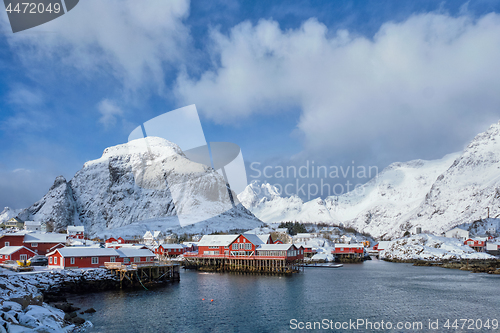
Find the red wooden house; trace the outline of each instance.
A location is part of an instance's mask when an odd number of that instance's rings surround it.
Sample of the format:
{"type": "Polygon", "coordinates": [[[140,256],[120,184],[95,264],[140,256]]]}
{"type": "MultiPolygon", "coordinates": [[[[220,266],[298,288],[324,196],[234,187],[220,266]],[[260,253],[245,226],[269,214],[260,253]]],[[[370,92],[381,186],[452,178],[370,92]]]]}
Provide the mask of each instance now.
{"type": "Polygon", "coordinates": [[[256,252],[258,259],[273,258],[283,258],[289,261],[300,260],[304,258],[304,253],[302,247],[297,248],[294,244],[262,244],[257,248],[256,252]]]}
{"type": "Polygon", "coordinates": [[[7,246],[0,249],[0,263],[3,263],[8,260],[27,260],[33,257],[37,254],[35,252],[24,246],[7,246]]]}
{"type": "Polygon", "coordinates": [[[125,264],[144,262],[150,262],[154,261],[155,256],[150,250],[143,248],[123,248],[119,249],[107,248],[85,247],[66,247],[64,248],[57,249],[47,255],[49,259],[49,267],[68,268],[94,268],[104,266],[104,262],[121,262],[125,264]]]}
{"type": "Polygon", "coordinates": [[[116,250],[120,257],[117,261],[125,264],[138,263],[153,262],[156,256],[152,251],[145,247],[144,248],[130,247],[123,247],[116,250]]]}
{"type": "Polygon", "coordinates": [[[313,249],[312,246],[310,246],[304,245],[303,248],[304,253],[304,257],[309,257],[309,258],[315,255],[316,254],[316,250],[313,249]]]}
{"type": "Polygon", "coordinates": [[[23,242],[24,242],[25,233],[12,233],[8,234],[5,234],[1,236],[0,237],[0,248],[7,246],[24,246],[23,242]]]}
{"type": "Polygon", "coordinates": [[[480,252],[485,252],[486,242],[486,238],[478,238],[472,239],[474,238],[468,238],[464,243],[464,245],[467,245],[475,250],[475,251],[480,252]]]}
{"type": "Polygon", "coordinates": [[[112,237],[111,237],[105,240],[106,245],[107,244],[117,244],[119,243],[118,240],[112,237]]]}
{"type": "Polygon", "coordinates": [[[48,267],[69,268],[96,268],[104,265],[105,262],[119,262],[120,254],[115,249],[87,247],[64,247],[51,252],[47,256],[49,260],[48,267]]]}
{"type": "Polygon", "coordinates": [[[363,257],[365,253],[365,249],[363,244],[335,244],[335,248],[333,249],[331,253],[337,256],[344,257],[352,257],[350,258],[359,257],[363,257]]]}
{"type": "Polygon", "coordinates": [[[178,256],[187,252],[189,248],[188,247],[183,245],[184,244],[162,244],[155,249],[155,254],[165,256],[178,256]]]}
{"type": "Polygon", "coordinates": [[[84,226],[68,226],[67,229],[67,234],[69,238],[82,239],[84,239],[84,226]]]}
{"type": "Polygon", "coordinates": [[[51,233],[27,233],[24,238],[23,245],[29,248],[38,254],[45,255],[55,249],[61,247],[65,246],[67,239],[67,235],[63,234],[51,233]]]}
{"type": "Polygon", "coordinates": [[[225,255],[229,255],[229,248],[232,243],[240,236],[237,235],[204,235],[198,244],[198,251],[197,256],[215,256],[220,257],[225,255]]]}

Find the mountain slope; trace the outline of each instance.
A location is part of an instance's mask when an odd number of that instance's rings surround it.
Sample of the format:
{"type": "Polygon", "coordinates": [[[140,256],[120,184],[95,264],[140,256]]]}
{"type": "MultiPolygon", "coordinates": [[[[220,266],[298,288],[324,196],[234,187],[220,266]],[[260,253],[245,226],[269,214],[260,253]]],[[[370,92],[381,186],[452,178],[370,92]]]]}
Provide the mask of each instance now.
{"type": "Polygon", "coordinates": [[[154,224],[161,230],[182,229],[179,215],[200,221],[208,220],[218,227],[214,231],[238,228],[238,220],[252,228],[262,226],[261,222],[247,210],[236,202],[235,207],[231,204],[224,179],[214,170],[207,166],[190,161],[177,145],[160,138],[149,137],[105,149],[101,158],[86,163],[68,183],[61,177],[57,179],[54,185],[41,200],[21,213],[19,217],[39,221],[53,220],[57,230],[73,224],[84,225],[90,234],[112,234],[112,230],[122,228],[145,221],[158,221],[154,224]],[[162,219],[169,223],[161,223],[162,219]]]}
{"type": "Polygon", "coordinates": [[[14,217],[18,216],[18,214],[23,210],[21,209],[13,209],[9,207],[5,207],[3,211],[0,214],[0,223],[1,223],[5,222],[14,217]]]}
{"type": "Polygon", "coordinates": [[[492,217],[500,213],[500,122],[491,126],[487,131],[476,136],[450,168],[440,175],[418,208],[416,214],[407,220],[407,223],[425,228],[431,228],[437,232],[442,232],[456,225],[474,221],[487,216],[487,208],[490,208],[492,217]]]}
{"type": "Polygon", "coordinates": [[[240,201],[258,217],[268,223],[284,221],[297,221],[318,223],[323,222],[353,227],[362,232],[367,232],[376,237],[381,237],[394,228],[398,228],[401,220],[410,212],[418,207],[438,176],[450,166],[458,155],[453,154],[445,156],[442,160],[432,161],[417,160],[404,163],[395,163],[386,168],[376,177],[356,190],[343,195],[337,198],[332,196],[323,200],[319,198],[304,203],[299,197],[282,198],[277,193],[277,189],[268,184],[251,183],[239,197],[240,201]]]}
{"type": "Polygon", "coordinates": [[[433,161],[416,160],[405,163],[395,163],[386,168],[376,177],[358,189],[338,197],[329,197],[324,200],[316,199],[305,203],[297,197],[283,198],[276,194],[277,190],[268,184],[252,183],[240,196],[240,200],[257,216],[266,222],[276,222],[292,220],[317,223],[324,222],[352,227],[361,232],[367,232],[376,237],[394,238],[402,235],[407,231],[413,232],[416,227],[421,227],[423,231],[439,234],[459,224],[468,223],[486,217],[488,207],[492,216],[500,215],[500,123],[492,125],[487,131],[476,136],[463,152],[446,156],[442,159],[433,161]]]}

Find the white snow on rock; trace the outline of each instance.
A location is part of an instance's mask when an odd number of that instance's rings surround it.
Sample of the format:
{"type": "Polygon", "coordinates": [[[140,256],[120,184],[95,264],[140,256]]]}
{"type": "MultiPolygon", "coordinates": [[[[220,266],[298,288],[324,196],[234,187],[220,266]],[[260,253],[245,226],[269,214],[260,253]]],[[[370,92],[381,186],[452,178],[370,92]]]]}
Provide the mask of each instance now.
{"type": "Polygon", "coordinates": [[[355,228],[359,232],[366,232],[377,238],[393,239],[402,236],[406,231],[413,232],[416,227],[434,234],[440,234],[458,225],[475,221],[487,216],[487,207],[491,209],[490,216],[500,216],[499,200],[500,196],[500,123],[492,125],[487,131],[476,136],[463,152],[447,155],[441,159],[432,161],[416,160],[404,163],[393,163],[360,188],[338,197],[329,197],[323,200],[319,198],[306,202],[295,196],[285,198],[278,195],[278,190],[269,184],[252,183],[239,196],[240,201],[261,220],[267,223],[275,223],[283,221],[293,221],[317,223],[321,222],[355,228]]]}
{"type": "Polygon", "coordinates": [[[63,230],[69,225],[83,225],[89,235],[106,234],[113,234],[113,230],[119,230],[124,235],[131,232],[141,236],[150,224],[160,225],[154,229],[163,231],[186,232],[181,226],[177,217],[178,212],[190,213],[197,218],[202,217],[203,225],[194,224],[189,230],[208,228],[217,231],[225,231],[238,228],[258,228],[264,224],[237,202],[232,206],[223,177],[212,168],[189,160],[176,144],[161,138],[150,137],[146,139],[138,139],[125,144],[107,148],[99,159],[87,162],[68,183],[63,177],[58,177],[48,193],[39,201],[19,214],[22,219],[47,222],[51,220],[55,223],[56,230],[63,230]],[[172,195],[174,191],[178,194],[175,200],[172,195]]]}
{"type": "Polygon", "coordinates": [[[6,222],[7,221],[12,218],[17,216],[22,210],[23,209],[13,209],[9,207],[5,207],[3,211],[0,214],[0,223],[6,222]]]}
{"type": "Polygon", "coordinates": [[[437,236],[426,234],[421,234],[395,240],[390,242],[385,250],[380,253],[381,258],[393,260],[416,260],[435,261],[448,260],[471,259],[495,259],[495,257],[485,253],[477,252],[457,239],[437,236]]]}
{"type": "Polygon", "coordinates": [[[0,275],[0,327],[4,325],[8,328],[8,332],[52,332],[56,333],[81,331],[86,328],[92,327],[91,323],[87,321],[82,326],[69,325],[64,322],[64,312],[48,305],[42,302],[42,291],[52,288],[57,288],[66,282],[76,282],[83,278],[89,280],[117,279],[113,274],[104,269],[82,269],[70,271],[59,270],[47,272],[25,273],[2,272],[8,275],[0,275]],[[30,304],[24,308],[18,302],[12,301],[16,299],[28,300],[30,304]]]}

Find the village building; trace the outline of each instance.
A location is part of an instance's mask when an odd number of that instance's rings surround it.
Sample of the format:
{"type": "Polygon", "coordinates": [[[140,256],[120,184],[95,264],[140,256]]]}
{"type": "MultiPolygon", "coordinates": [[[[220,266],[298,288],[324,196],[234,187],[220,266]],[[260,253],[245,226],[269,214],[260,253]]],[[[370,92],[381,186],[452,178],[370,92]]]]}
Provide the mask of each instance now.
{"type": "Polygon", "coordinates": [[[445,232],[445,237],[450,238],[454,238],[459,239],[463,241],[467,240],[470,237],[469,232],[469,231],[464,228],[460,227],[455,227],[445,232]]]}
{"type": "Polygon", "coordinates": [[[26,234],[26,232],[18,232],[14,233],[10,233],[6,234],[0,236],[0,248],[8,246],[24,246],[24,238],[26,234]]]}
{"type": "Polygon", "coordinates": [[[477,252],[485,252],[486,248],[486,244],[487,238],[481,238],[477,237],[479,238],[468,238],[468,239],[464,241],[464,245],[467,245],[472,248],[477,252]]]}
{"type": "Polygon", "coordinates": [[[7,246],[0,249],[0,263],[4,263],[5,261],[12,260],[19,260],[24,261],[22,260],[27,260],[35,256],[36,254],[35,252],[24,246],[7,246]]]}
{"type": "Polygon", "coordinates": [[[486,245],[486,252],[492,255],[496,255],[495,256],[500,254],[500,242],[487,242],[486,245]]]}
{"type": "Polygon", "coordinates": [[[301,247],[303,247],[303,251],[304,257],[310,258],[314,256],[316,254],[316,250],[311,246],[305,245],[301,247]]]}
{"type": "Polygon", "coordinates": [[[388,246],[390,242],[391,241],[380,241],[379,243],[373,246],[373,250],[376,251],[380,252],[385,250],[388,246]]]}
{"type": "Polygon", "coordinates": [[[67,234],[69,238],[82,239],[84,239],[84,226],[68,226],[67,229],[67,234]]]}
{"type": "Polygon", "coordinates": [[[42,224],[41,222],[29,221],[25,221],[24,226],[24,230],[28,232],[44,232],[46,231],[46,227],[45,223],[42,224]]]}
{"type": "Polygon", "coordinates": [[[68,268],[95,268],[103,266],[105,262],[121,262],[125,264],[144,262],[153,262],[155,257],[153,253],[147,249],[122,248],[120,249],[93,247],[64,247],[56,250],[46,255],[49,259],[49,267],[68,268]]]}
{"type": "Polygon", "coordinates": [[[316,237],[310,233],[297,233],[296,235],[292,237],[294,243],[306,242],[316,237]]]}
{"type": "Polygon", "coordinates": [[[339,258],[363,258],[365,255],[365,248],[363,244],[335,244],[335,249],[330,252],[339,258]]]}
{"type": "Polygon", "coordinates": [[[264,272],[271,272],[283,274],[288,274],[298,270],[298,262],[303,259],[303,247],[298,248],[292,244],[268,244],[263,242],[269,238],[261,238],[254,234],[241,234],[237,235],[207,235],[202,238],[198,244],[198,252],[190,252],[183,254],[188,266],[192,265],[196,267],[215,267],[220,270],[227,271],[264,272]]]}
{"type": "Polygon", "coordinates": [[[115,250],[119,255],[119,261],[125,264],[154,262],[156,256],[153,252],[146,248],[130,247],[123,247],[115,250]]]}
{"type": "Polygon", "coordinates": [[[16,217],[10,219],[6,222],[5,223],[5,228],[15,228],[20,229],[18,230],[24,229],[24,221],[16,217]]]}
{"type": "Polygon", "coordinates": [[[278,257],[293,261],[303,259],[303,248],[298,248],[293,244],[261,244],[257,249],[257,256],[262,258],[265,257],[278,257]]]}
{"type": "Polygon", "coordinates": [[[346,236],[347,235],[343,235],[340,237],[340,241],[345,244],[350,244],[352,240],[352,237],[346,236]]]}
{"type": "Polygon", "coordinates": [[[176,257],[187,252],[188,252],[188,247],[182,244],[162,244],[155,249],[155,254],[162,256],[169,257],[176,257]]]}
{"type": "Polygon", "coordinates": [[[193,252],[198,251],[198,242],[196,242],[190,241],[192,242],[187,241],[182,243],[182,244],[186,246],[186,252],[193,252]]]}
{"type": "Polygon", "coordinates": [[[143,240],[146,245],[155,246],[159,245],[159,242],[160,238],[164,235],[160,232],[162,231],[156,231],[150,232],[152,231],[148,231],[144,234],[143,239],[143,240]]]}
{"type": "Polygon", "coordinates": [[[67,235],[63,234],[51,233],[27,233],[24,238],[23,245],[38,253],[36,254],[45,255],[50,252],[57,248],[64,247],[67,241],[67,235]]]}

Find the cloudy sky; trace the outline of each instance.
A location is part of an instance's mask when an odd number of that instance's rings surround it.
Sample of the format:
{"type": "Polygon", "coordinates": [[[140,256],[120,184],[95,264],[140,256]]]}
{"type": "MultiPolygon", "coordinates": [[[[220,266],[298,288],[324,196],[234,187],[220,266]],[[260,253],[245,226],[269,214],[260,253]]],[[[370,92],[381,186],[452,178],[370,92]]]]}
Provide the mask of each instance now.
{"type": "MultiPolygon", "coordinates": [[[[207,141],[225,141],[241,146],[250,181],[267,165],[274,175],[277,166],[302,166],[309,162],[327,166],[376,166],[381,169],[393,162],[415,159],[436,159],[460,150],[478,133],[500,119],[500,2],[492,1],[228,1],[85,0],[67,14],[41,26],[13,35],[5,11],[0,17],[0,205],[23,209],[42,197],[59,174],[70,180],[86,161],[98,158],[106,147],[126,142],[129,134],[139,124],[175,108],[195,104],[200,114],[207,141]]],[[[272,178],[268,181],[284,184],[295,180],[272,178]]],[[[329,178],[331,184],[341,180],[329,178]]]]}

